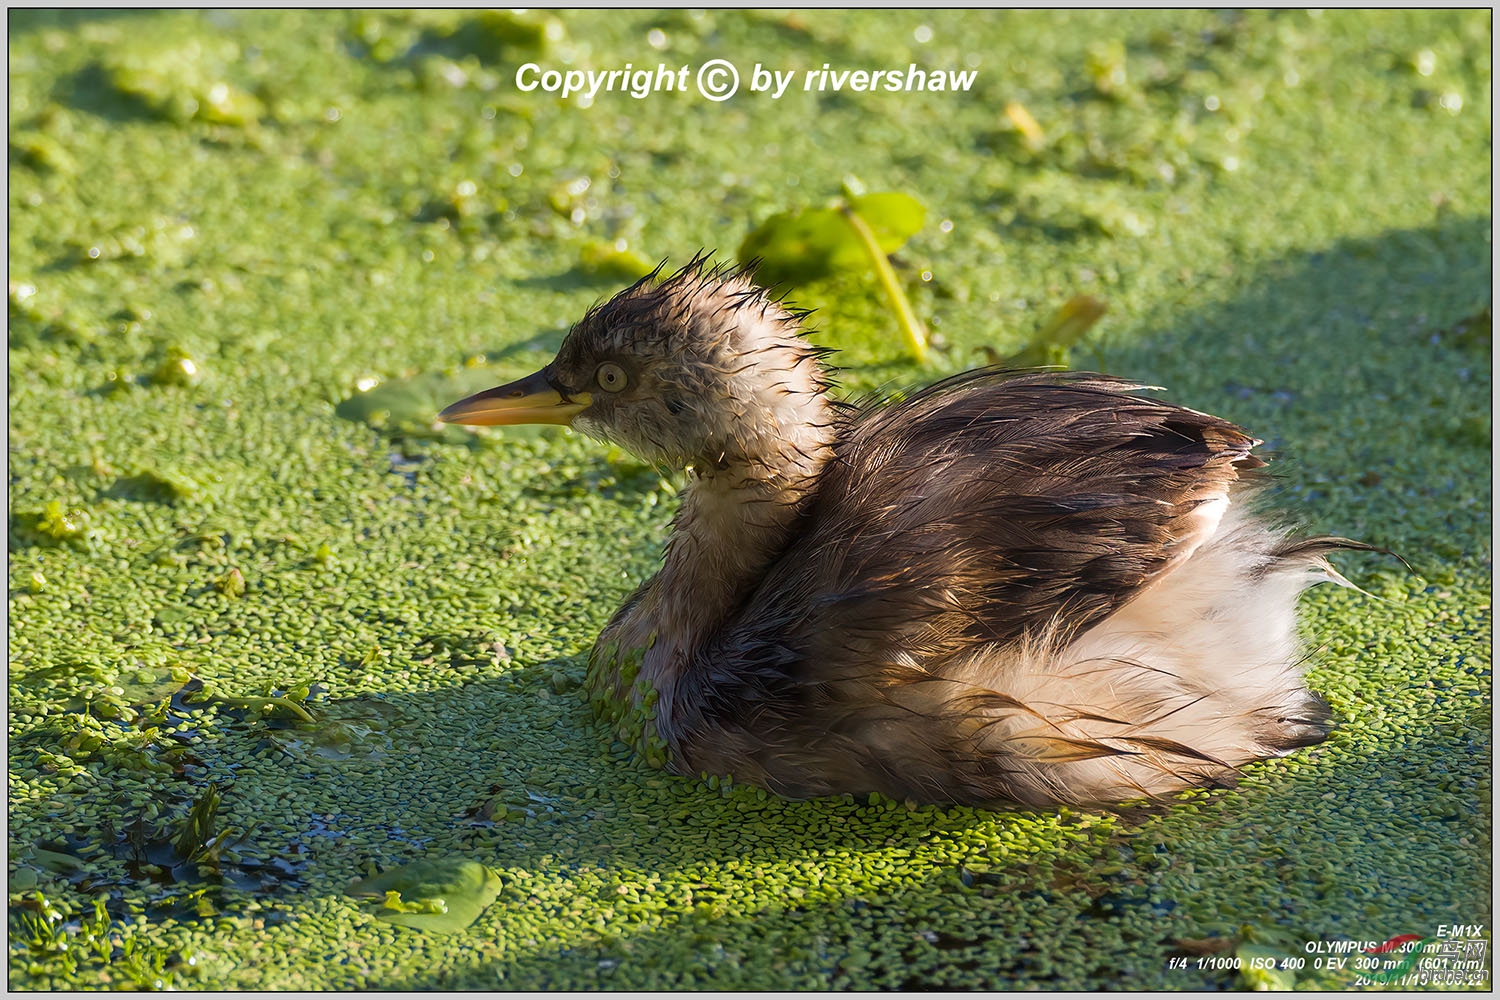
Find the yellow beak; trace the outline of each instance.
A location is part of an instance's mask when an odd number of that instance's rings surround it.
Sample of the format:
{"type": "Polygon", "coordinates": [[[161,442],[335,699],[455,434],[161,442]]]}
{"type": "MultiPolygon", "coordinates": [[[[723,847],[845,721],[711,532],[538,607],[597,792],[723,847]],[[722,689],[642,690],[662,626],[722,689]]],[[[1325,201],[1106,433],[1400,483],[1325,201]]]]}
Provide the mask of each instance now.
{"type": "Polygon", "coordinates": [[[581,393],[567,399],[551,384],[543,370],[516,381],[477,393],[450,405],[439,414],[438,419],[448,423],[477,425],[553,424],[570,425],[575,416],[591,404],[590,394],[581,393]]]}

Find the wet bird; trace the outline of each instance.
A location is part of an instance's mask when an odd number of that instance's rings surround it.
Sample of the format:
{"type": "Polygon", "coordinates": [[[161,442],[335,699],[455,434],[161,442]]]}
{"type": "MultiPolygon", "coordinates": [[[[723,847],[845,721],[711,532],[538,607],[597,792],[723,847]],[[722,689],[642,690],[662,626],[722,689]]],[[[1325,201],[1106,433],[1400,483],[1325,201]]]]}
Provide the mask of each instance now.
{"type": "Polygon", "coordinates": [[[590,683],[611,702],[632,706],[677,773],[726,775],[792,798],[871,792],[922,802],[996,804],[1102,803],[1230,781],[1242,765],[1320,742],[1331,729],[1329,706],[1305,687],[1295,608],[1299,592],[1318,580],[1344,582],[1324,558],[1332,549],[1369,547],[1336,537],[1292,537],[1252,509],[1260,443],[1229,421],[1137,394],[1145,386],[1098,374],[972,370],[895,399],[863,405],[834,400],[825,354],[802,337],[803,316],[752,282],[748,271],[714,267],[701,257],[663,281],[655,273],[587,313],[541,372],[454,403],[440,419],[465,424],[563,423],[662,465],[691,470],[660,569],[625,601],[595,644],[590,683]]]}

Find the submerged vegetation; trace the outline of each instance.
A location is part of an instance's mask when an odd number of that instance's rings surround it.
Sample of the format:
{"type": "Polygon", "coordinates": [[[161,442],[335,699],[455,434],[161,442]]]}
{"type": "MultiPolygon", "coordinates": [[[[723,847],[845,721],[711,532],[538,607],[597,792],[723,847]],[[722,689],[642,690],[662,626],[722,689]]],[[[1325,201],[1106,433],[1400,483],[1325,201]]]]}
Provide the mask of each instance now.
{"type": "Polygon", "coordinates": [[[9,986],[18,989],[386,989],[1201,988],[1352,986],[1345,972],[1288,967],[1309,942],[1383,941],[1458,921],[1490,925],[1491,21],[1488,11],[878,12],[854,21],[839,12],[120,11],[13,11],[9,41],[9,986]],[[539,367],[589,304],[666,259],[737,247],[787,284],[840,366],[843,393],[889,392],[979,363],[1102,365],[1245,425],[1279,455],[1277,499],[1309,527],[1394,549],[1418,572],[1351,557],[1340,568],[1368,594],[1322,587],[1307,598],[1313,684],[1340,720],[1326,745],[1249,768],[1238,787],[1111,811],[918,808],[878,798],[787,802],[751,788],[652,770],[649,717],[593,720],[587,652],[615,606],[656,565],[680,480],[554,427],[473,433],[432,423],[441,404],[539,367]],[[513,86],[517,66],[696,67],[715,59],[805,73],[822,67],[977,72],[971,92],[743,91],[720,103],[687,91],[600,94],[589,106],[513,86]],[[868,186],[822,209],[832,182],[854,173],[868,186]]]}

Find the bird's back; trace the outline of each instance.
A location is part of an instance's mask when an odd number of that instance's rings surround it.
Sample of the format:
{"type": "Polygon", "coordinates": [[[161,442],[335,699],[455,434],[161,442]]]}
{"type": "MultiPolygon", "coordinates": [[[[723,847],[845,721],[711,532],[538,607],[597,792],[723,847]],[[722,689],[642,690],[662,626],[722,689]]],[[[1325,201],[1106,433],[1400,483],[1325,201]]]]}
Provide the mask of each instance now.
{"type": "Polygon", "coordinates": [[[942,382],[900,403],[874,409],[854,423],[820,482],[819,496],[795,553],[764,581],[761,599],[800,592],[821,595],[808,623],[821,634],[851,621],[864,630],[909,638],[913,627],[939,645],[1011,640],[1042,627],[1083,628],[1107,614],[1200,543],[1241,470],[1264,464],[1249,455],[1254,441],[1240,429],[1218,418],[1127,393],[1136,385],[1095,375],[1025,375],[982,370],[942,382]],[[932,613],[944,616],[942,629],[931,630],[932,613]]]}

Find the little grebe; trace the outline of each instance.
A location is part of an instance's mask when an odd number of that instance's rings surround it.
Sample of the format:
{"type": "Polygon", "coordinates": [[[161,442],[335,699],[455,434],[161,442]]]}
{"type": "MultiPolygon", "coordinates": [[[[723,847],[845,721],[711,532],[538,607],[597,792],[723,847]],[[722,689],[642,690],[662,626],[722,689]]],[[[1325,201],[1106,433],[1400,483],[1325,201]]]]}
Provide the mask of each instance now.
{"type": "Polygon", "coordinates": [[[1333,548],[1369,548],[1341,538],[1291,538],[1248,511],[1258,441],[1223,419],[1131,394],[1144,386],[1097,374],[968,371],[886,404],[859,406],[831,400],[823,354],[801,337],[802,318],[737,271],[709,267],[701,257],[658,285],[655,273],[587,313],[541,372],[450,405],[440,419],[465,424],[565,423],[653,462],[692,470],[659,571],[628,598],[596,642],[591,682],[599,694],[636,707],[676,772],[728,775],[790,797],[873,792],[925,802],[1052,804],[1113,801],[1228,780],[1242,764],[1320,742],[1330,730],[1329,707],[1303,685],[1295,606],[1299,592],[1318,580],[1343,581],[1323,558],[1333,548]]]}

